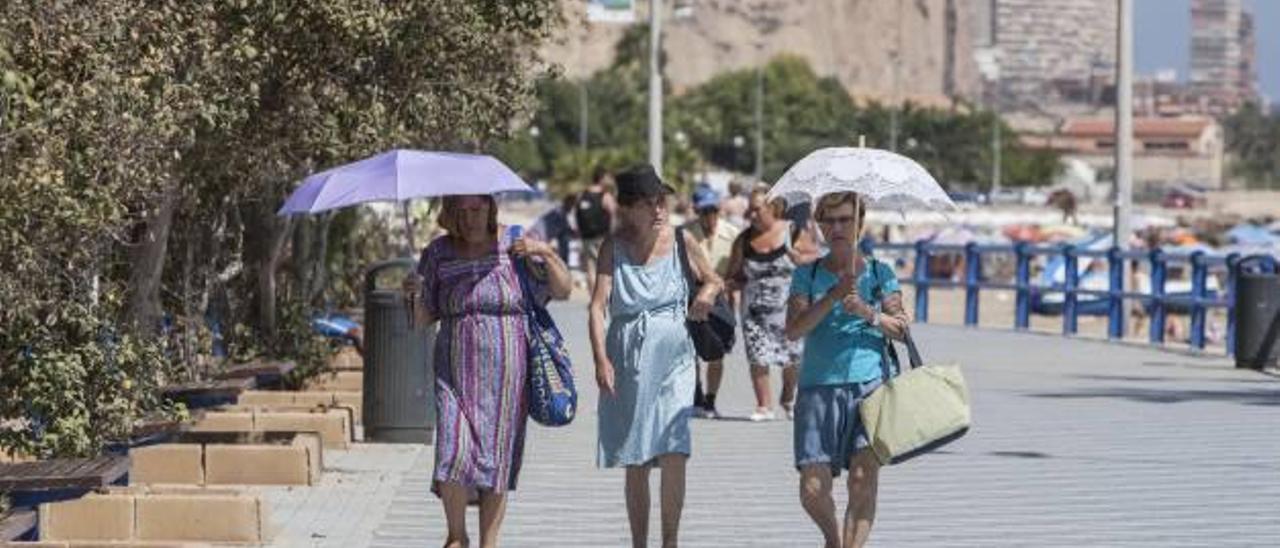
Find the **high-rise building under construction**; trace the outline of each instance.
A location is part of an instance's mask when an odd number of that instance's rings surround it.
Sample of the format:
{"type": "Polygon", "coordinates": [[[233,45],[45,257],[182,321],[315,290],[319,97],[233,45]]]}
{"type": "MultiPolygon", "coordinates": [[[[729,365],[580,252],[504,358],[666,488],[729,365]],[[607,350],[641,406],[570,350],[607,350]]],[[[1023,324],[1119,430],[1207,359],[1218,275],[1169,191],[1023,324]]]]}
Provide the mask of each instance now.
{"type": "Polygon", "coordinates": [[[1228,112],[1246,102],[1257,99],[1256,61],[1254,27],[1251,15],[1244,11],[1241,0],[1191,0],[1191,49],[1189,83],[1192,90],[1207,110],[1217,113],[1228,112]]]}

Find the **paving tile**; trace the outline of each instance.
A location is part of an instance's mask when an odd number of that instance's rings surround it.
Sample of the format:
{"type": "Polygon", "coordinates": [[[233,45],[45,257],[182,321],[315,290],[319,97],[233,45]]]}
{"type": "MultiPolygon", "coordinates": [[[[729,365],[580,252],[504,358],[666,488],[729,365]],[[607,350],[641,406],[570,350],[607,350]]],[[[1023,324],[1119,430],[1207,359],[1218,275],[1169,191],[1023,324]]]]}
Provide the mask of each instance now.
{"type": "MultiPolygon", "coordinates": [[[[1275,507],[1280,492],[1280,378],[1233,369],[1225,359],[1057,337],[920,325],[915,333],[927,359],[962,363],[972,394],[975,426],[967,437],[939,452],[883,471],[873,546],[1148,546],[1260,546],[1274,544],[1280,533],[1275,507]]],[[[785,421],[757,424],[743,420],[753,405],[747,370],[740,350],[728,361],[719,403],[732,420],[696,422],[681,540],[683,546],[817,546],[821,538],[799,505],[791,451],[791,424],[785,421]]],[[[328,470],[315,488],[263,488],[278,528],[277,546],[429,546],[442,544],[445,528],[442,510],[429,488],[433,452],[430,447],[364,444],[326,453],[328,470]]],[[[581,414],[570,427],[553,429],[530,423],[525,465],[518,490],[510,498],[501,545],[516,547],[630,545],[620,471],[594,468],[595,387],[581,386],[581,414]]],[[[584,384],[591,382],[585,315],[580,304],[553,306],[584,384]]],[[[658,473],[654,471],[650,542],[658,544],[658,473]]],[[[467,511],[473,541],[478,541],[477,510],[467,511]]],[[[834,497],[840,509],[845,502],[844,482],[837,480],[834,497]]]]}

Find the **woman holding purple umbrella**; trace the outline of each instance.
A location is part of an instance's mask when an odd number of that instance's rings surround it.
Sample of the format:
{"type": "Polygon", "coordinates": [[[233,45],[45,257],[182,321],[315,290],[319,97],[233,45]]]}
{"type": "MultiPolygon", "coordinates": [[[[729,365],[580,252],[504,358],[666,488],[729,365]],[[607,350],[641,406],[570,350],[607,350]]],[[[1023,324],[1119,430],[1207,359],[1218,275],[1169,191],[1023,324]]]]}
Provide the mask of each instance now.
{"type": "Polygon", "coordinates": [[[521,464],[527,415],[526,376],[528,342],[524,298],[515,266],[518,260],[528,261],[531,287],[538,301],[568,298],[573,285],[568,269],[551,245],[528,238],[516,238],[497,222],[497,204],[491,195],[445,196],[437,222],[447,233],[433,240],[423,251],[416,270],[404,279],[404,291],[412,296],[414,319],[422,325],[440,321],[434,354],[437,423],[432,490],[442,499],[448,528],[447,548],[468,547],[465,510],[469,501],[479,496],[481,547],[496,546],[499,529],[504,516],[507,492],[515,489],[521,464]]]}

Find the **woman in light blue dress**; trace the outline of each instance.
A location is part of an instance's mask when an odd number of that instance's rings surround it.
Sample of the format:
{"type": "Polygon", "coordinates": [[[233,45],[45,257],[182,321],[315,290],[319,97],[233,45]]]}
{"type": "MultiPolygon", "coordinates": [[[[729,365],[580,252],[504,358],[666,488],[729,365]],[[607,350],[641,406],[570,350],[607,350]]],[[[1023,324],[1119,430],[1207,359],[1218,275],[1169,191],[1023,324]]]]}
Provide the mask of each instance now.
{"type": "Polygon", "coordinates": [[[692,290],[684,275],[675,231],[668,224],[668,196],[673,191],[646,165],[617,176],[619,229],[602,244],[590,312],[590,334],[600,396],[598,408],[599,428],[598,465],[605,468],[626,467],[625,493],[633,546],[646,546],[650,510],[649,475],[655,463],[661,470],[661,510],[663,546],[676,546],[684,495],[686,461],[691,452],[690,424],[696,375],[694,348],[685,324],[687,320],[704,320],[722,286],[701,248],[686,232],[683,247],[700,288],[691,301],[692,290]]]}

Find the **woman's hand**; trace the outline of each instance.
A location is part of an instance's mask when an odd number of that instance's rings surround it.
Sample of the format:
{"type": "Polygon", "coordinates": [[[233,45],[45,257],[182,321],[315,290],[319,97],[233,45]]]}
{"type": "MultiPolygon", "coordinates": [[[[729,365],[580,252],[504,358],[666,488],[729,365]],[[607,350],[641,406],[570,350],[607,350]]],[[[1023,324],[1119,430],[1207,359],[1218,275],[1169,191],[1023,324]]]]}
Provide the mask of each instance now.
{"type": "Polygon", "coordinates": [[[606,358],[596,360],[595,375],[597,384],[601,393],[611,396],[615,396],[615,385],[614,368],[610,360],[606,358]]]}
{"type": "Polygon", "coordinates": [[[415,270],[411,270],[406,275],[402,281],[402,291],[410,301],[417,301],[416,297],[423,291],[424,278],[415,270]]]}
{"type": "Polygon", "coordinates": [[[879,320],[881,329],[884,334],[893,339],[904,340],[907,332],[907,322],[905,319],[886,314],[881,314],[879,320]]]}
{"type": "Polygon", "coordinates": [[[872,322],[877,311],[874,307],[865,302],[856,294],[844,296],[841,302],[845,312],[851,314],[858,316],[869,322],[872,322]]]}
{"type": "Polygon", "coordinates": [[[836,285],[832,287],[829,293],[834,299],[842,301],[850,297],[856,298],[856,277],[851,273],[842,273],[839,277],[836,285]]]}
{"type": "Polygon", "coordinates": [[[710,312],[714,306],[714,297],[708,295],[708,291],[701,291],[690,305],[687,315],[689,320],[696,321],[706,321],[710,312]]]}
{"type": "Polygon", "coordinates": [[[532,256],[545,257],[555,254],[554,250],[548,243],[527,237],[522,237],[514,242],[510,248],[510,252],[517,257],[528,257],[532,256]]]}

